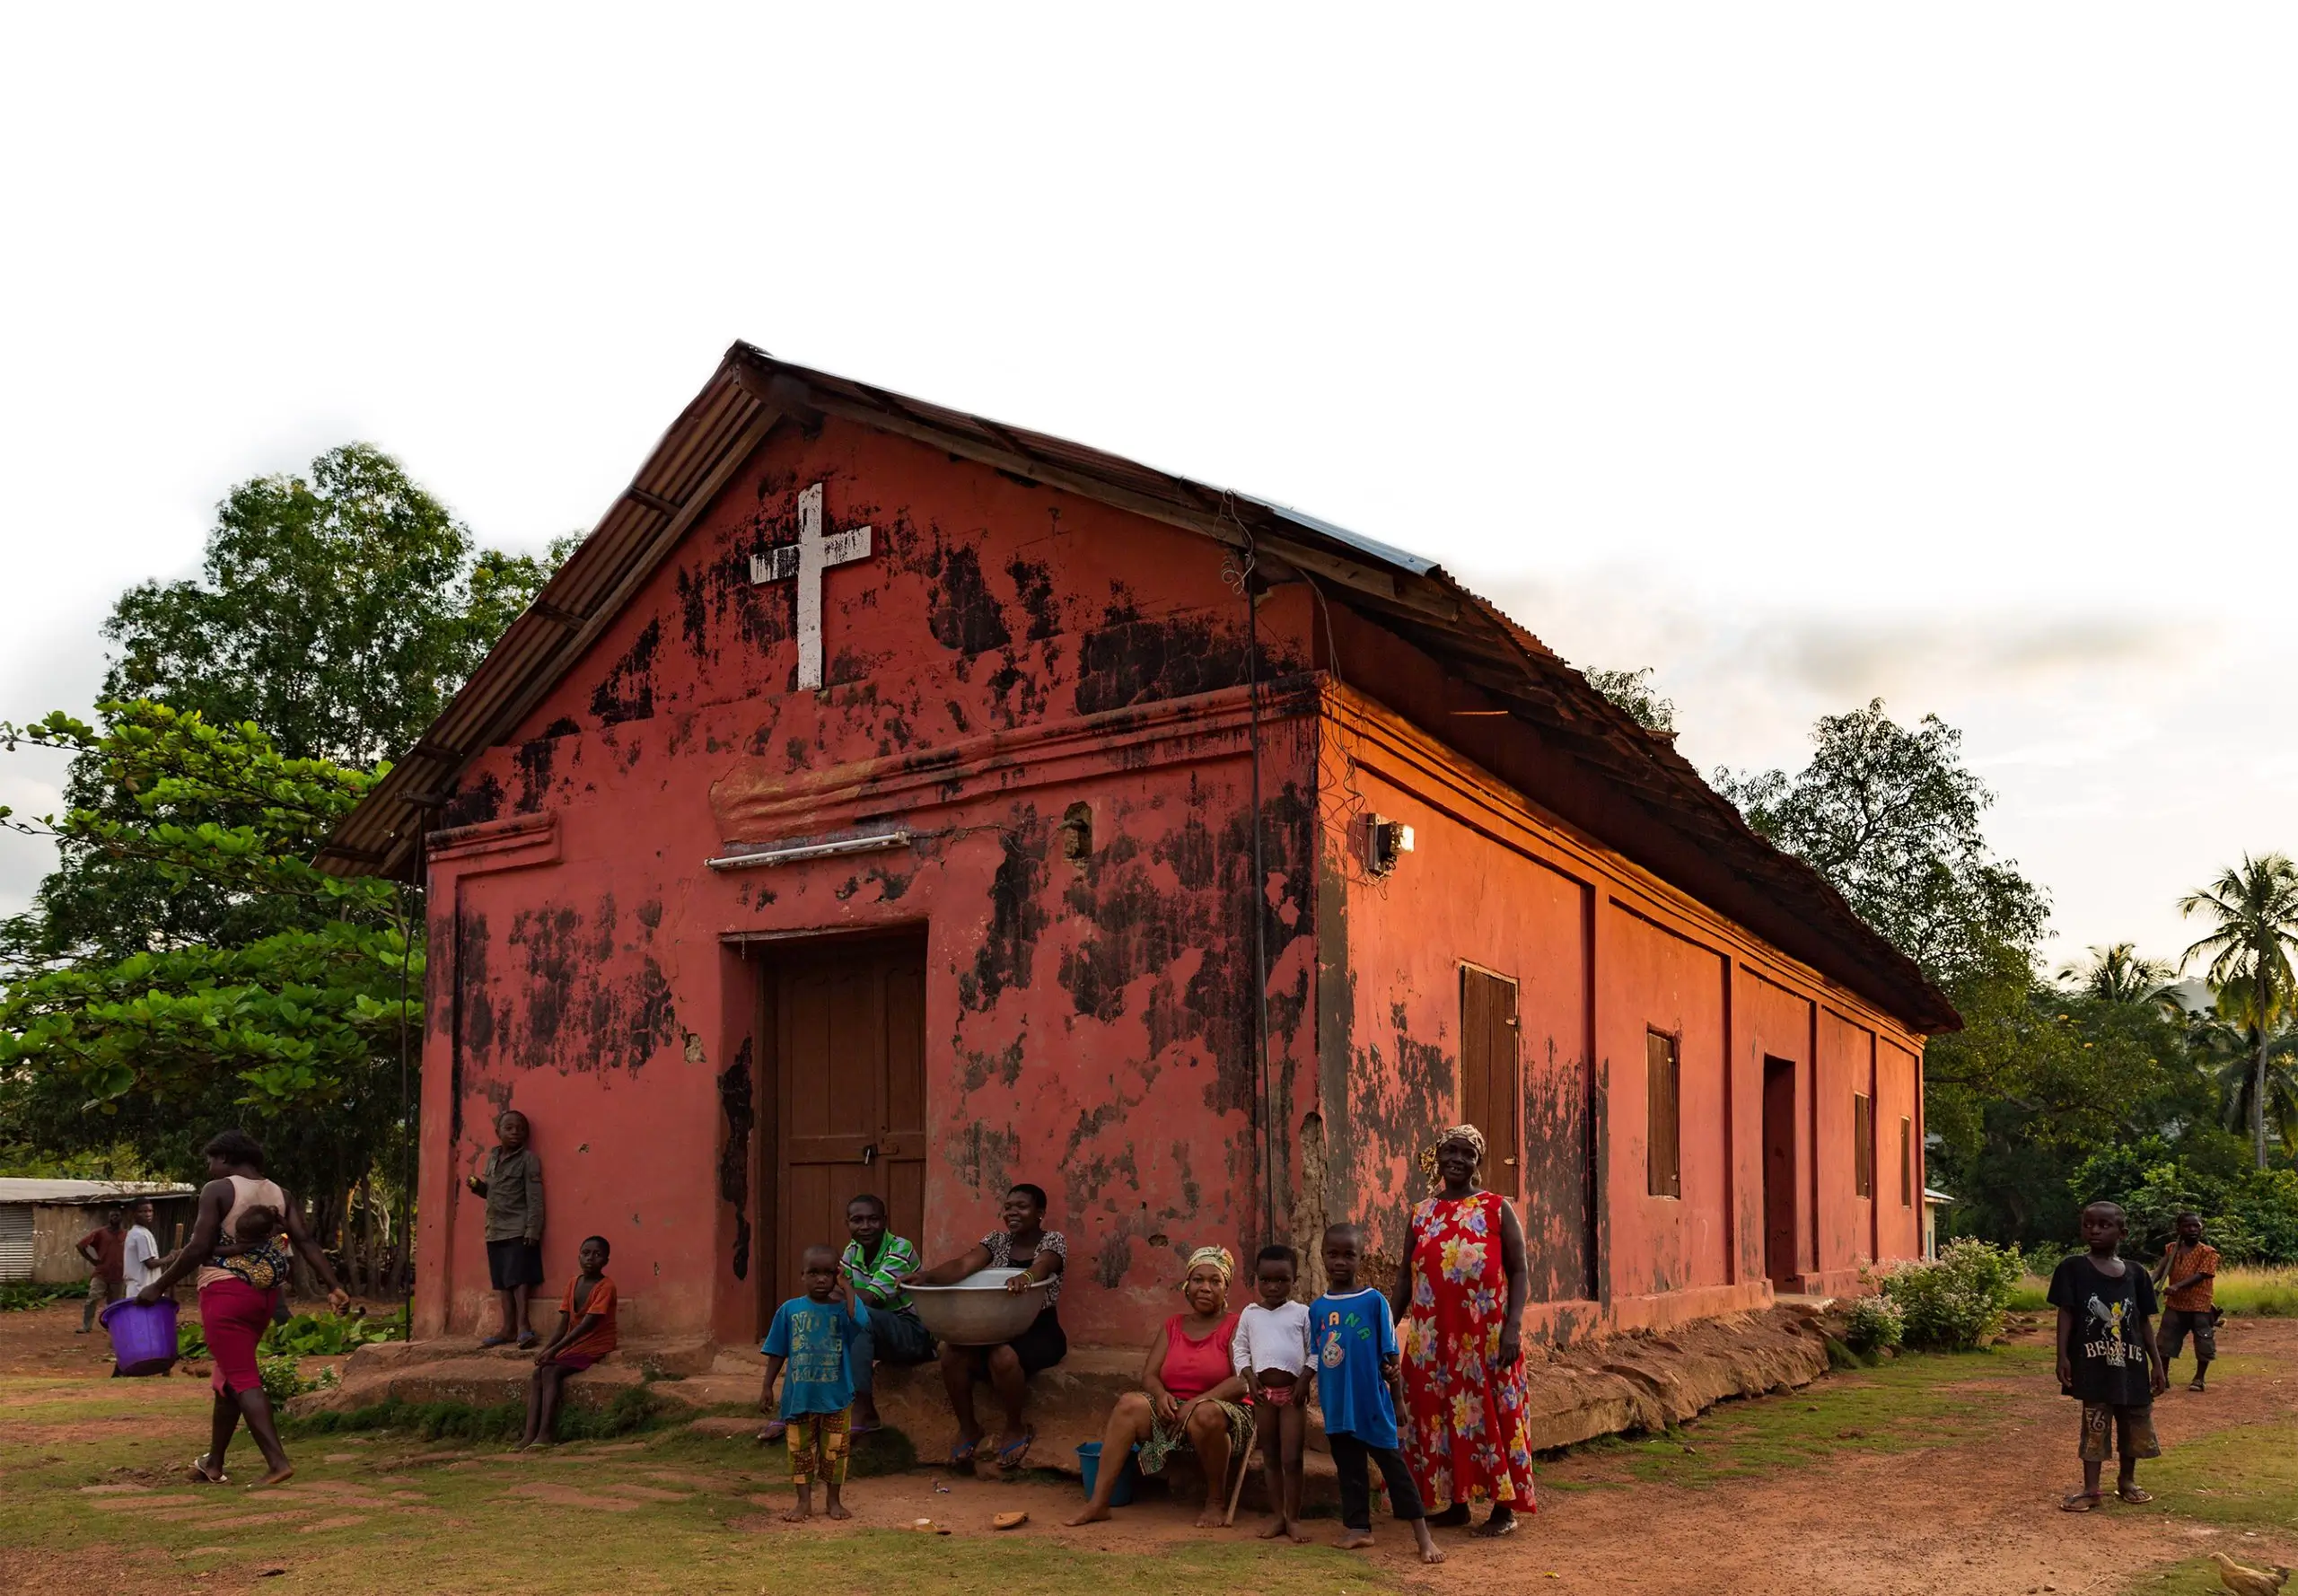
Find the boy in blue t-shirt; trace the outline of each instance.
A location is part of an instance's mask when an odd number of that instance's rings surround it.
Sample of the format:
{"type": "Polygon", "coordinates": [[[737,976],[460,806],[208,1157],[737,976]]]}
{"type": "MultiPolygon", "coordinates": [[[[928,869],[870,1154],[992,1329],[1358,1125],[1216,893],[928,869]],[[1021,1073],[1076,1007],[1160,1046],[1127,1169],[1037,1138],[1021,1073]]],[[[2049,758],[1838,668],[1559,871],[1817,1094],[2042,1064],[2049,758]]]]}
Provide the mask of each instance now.
{"type": "Polygon", "coordinates": [[[1311,1305],[1310,1327],[1320,1406],[1342,1497],[1343,1550],[1373,1545],[1368,1462],[1377,1464],[1385,1481],[1395,1516],[1410,1521],[1424,1564],[1442,1563],[1445,1556],[1434,1544],[1424,1508],[1401,1451],[1390,1387],[1399,1369],[1399,1343],[1390,1305],[1380,1290],[1357,1285],[1364,1245],[1360,1227],[1345,1223],[1327,1227],[1320,1248],[1329,1290],[1311,1305]]]}
{"type": "Polygon", "coordinates": [[[847,1349],[867,1329],[857,1311],[850,1285],[843,1282],[836,1250],[817,1244],[805,1249],[801,1269],[805,1295],[786,1301],[777,1311],[761,1348],[767,1358],[759,1407],[771,1412],[776,1377],[783,1378],[778,1414],[785,1423],[797,1504],[784,1520],[799,1523],[812,1516],[812,1481],[819,1477],[826,1486],[826,1516],[838,1521],[851,1517],[841,1500],[849,1452],[849,1407],[854,1398],[847,1349]]]}

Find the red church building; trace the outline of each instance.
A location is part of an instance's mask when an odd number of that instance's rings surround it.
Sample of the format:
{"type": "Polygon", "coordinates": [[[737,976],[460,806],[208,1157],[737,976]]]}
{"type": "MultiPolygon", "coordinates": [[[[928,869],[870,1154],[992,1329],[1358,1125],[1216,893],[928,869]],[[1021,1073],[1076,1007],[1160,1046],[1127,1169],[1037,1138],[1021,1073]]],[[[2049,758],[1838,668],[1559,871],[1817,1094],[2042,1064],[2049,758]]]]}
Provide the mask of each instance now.
{"type": "Polygon", "coordinates": [[[1071,1246],[1064,1322],[1081,1343],[1137,1343],[1171,1311],[1179,1259],[1198,1243],[1313,1242],[1327,1221],[1362,1220],[1392,1268],[1433,1127],[1468,1118],[1491,1139],[1487,1181],[1517,1200],[1530,1242],[1533,1334],[1662,1325],[1854,1285],[1862,1262],[1921,1251],[1923,1038],[1959,1023],[1946,1000],[1812,873],[1752,833],[1662,736],[1644,731],[1544,645],[1428,561],[1273,504],[734,346],[566,566],[328,846],[329,867],[425,880],[431,919],[423,1070],[417,1335],[470,1330],[487,1310],[480,1203],[465,1190],[505,1106],[527,1112],[549,1178],[547,1267],[555,1286],[585,1233],[608,1235],[631,1330],[753,1341],[809,1242],[840,1239],[846,1198],[875,1189],[930,1257],[953,1253],[990,1228],[1008,1183],[1039,1183],[1071,1246]]]}

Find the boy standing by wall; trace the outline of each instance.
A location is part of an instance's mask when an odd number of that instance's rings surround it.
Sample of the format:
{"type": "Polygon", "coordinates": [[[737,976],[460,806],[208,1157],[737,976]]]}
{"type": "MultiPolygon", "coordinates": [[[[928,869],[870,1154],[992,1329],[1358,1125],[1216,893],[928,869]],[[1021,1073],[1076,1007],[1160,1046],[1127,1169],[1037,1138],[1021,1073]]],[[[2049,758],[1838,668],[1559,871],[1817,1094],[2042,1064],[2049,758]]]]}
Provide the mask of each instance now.
{"type": "Polygon", "coordinates": [[[2159,1331],[2166,1378],[2170,1364],[2178,1357],[2189,1333],[2195,1344],[2197,1368],[2189,1390],[2205,1392],[2207,1369],[2215,1356],[2215,1332],[2218,1316],[2215,1305],[2215,1276],[2220,1261],[2217,1250],[2204,1241],[2203,1221],[2191,1212],[2180,1214],[2175,1220],[2175,1239],[2154,1276],[2163,1285],[2164,1308],[2159,1331]]]}
{"type": "Polygon", "coordinates": [[[2097,1202],[2083,1209],[2080,1228],[2088,1251],[2065,1258],[2053,1276],[2048,1297],[2057,1311],[2057,1374],[2063,1391],[2083,1402],[2079,1456],[2083,1467],[2083,1488],[2062,1500],[2066,1512],[2091,1512],[2101,1504],[2101,1467],[2111,1451],[2119,1458],[2117,1496],[2137,1504],[2152,1499],[2135,1481],[2136,1462],[2161,1455],[2150,1413],[2153,1398],[2167,1388],[2167,1372],[2151,1324],[2157,1306],[2153,1279],[2118,1254],[2127,1228],[2123,1208],[2112,1202],[2097,1202]]]}

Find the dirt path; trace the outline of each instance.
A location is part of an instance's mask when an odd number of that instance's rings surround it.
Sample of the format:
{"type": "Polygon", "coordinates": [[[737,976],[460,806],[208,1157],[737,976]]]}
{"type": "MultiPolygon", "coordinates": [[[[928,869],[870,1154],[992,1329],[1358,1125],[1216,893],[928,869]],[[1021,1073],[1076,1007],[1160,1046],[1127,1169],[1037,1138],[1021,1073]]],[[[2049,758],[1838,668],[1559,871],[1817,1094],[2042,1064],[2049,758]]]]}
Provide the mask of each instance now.
{"type": "MultiPolygon", "coordinates": [[[[2298,1530],[2257,1534],[2157,1508],[2113,1508],[2082,1519],[2056,1511],[2075,1476],[2073,1408],[2033,1357],[1904,1364],[1899,1381],[1855,1374],[1799,1394],[1719,1409],[1680,1438],[1583,1451],[1543,1465],[1541,1512],[1502,1542],[1442,1535],[1451,1562],[1423,1571],[1401,1527],[1382,1521],[1379,1548],[1352,1563],[1267,1551],[1254,1589],[1328,1588],[1352,1565],[1378,1583],[1481,1592],[1781,1592],[1801,1596],[2122,1592],[2144,1571],[2223,1548],[2254,1564],[2298,1561],[2298,1530]]],[[[511,1513],[537,1542],[610,1531],[646,1546],[652,1525],[688,1549],[654,1569],[632,1569],[628,1590],[719,1589],[715,1559],[753,1570],[774,1540],[835,1561],[850,1527],[780,1522],[790,1495],[776,1459],[747,1443],[664,1435],[514,1458],[492,1448],[429,1448],[387,1437],[306,1438],[295,1446],[303,1474],[278,1492],[197,1491],[171,1472],[196,1446],[206,1400],[204,1381],[109,1382],[97,1344],[74,1337],[61,1311],[0,1315],[0,1439],[28,1464],[87,1463],[58,1494],[101,1527],[109,1590],[362,1590],[360,1537],[390,1544],[395,1579],[409,1590],[458,1590],[457,1535],[511,1513]]],[[[1078,1500],[1073,1482],[967,1479],[924,1470],[852,1483],[853,1528],[905,1530],[921,1517],[952,1528],[950,1569],[1009,1566],[1013,1557],[1044,1558],[1026,1589],[1102,1590],[1106,1579],[1062,1560],[1063,1548],[1111,1555],[1128,1565],[1205,1546],[1182,1504],[1154,1500],[1081,1531],[1057,1528],[1078,1500]],[[1024,1531],[994,1537],[989,1515],[1018,1506],[1032,1515],[1024,1531]]],[[[2158,1426],[2171,1454],[2213,1431],[2298,1417],[2298,1320],[2229,1323],[2223,1347],[2232,1364],[2206,1397],[2176,1389],[2157,1406],[2158,1426]]],[[[22,1545],[0,1552],[0,1590],[54,1588],[66,1568],[22,1545]]],[[[1210,1539],[1253,1557],[1250,1523],[1210,1539]]]]}

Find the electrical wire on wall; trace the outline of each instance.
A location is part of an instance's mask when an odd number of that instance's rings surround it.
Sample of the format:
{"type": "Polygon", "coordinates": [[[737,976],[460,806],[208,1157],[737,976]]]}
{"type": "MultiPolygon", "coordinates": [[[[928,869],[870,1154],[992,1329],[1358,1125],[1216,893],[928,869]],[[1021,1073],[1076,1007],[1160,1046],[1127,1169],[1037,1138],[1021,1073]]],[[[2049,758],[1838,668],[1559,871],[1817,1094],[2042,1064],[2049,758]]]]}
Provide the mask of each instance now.
{"type": "Polygon", "coordinates": [[[1273,1241],[1276,1233],[1275,1109],[1268,1051],[1267,989],[1268,974],[1266,944],[1266,873],[1263,835],[1260,724],[1260,651],[1258,631],[1258,606],[1254,591],[1257,555],[1251,534],[1230,510],[1229,517],[1244,535],[1244,548],[1224,557],[1223,579],[1241,594],[1248,619],[1249,731],[1251,877],[1247,899],[1252,924],[1254,1021],[1258,1087],[1257,1102],[1262,1179],[1262,1235],[1273,1241]]]}

